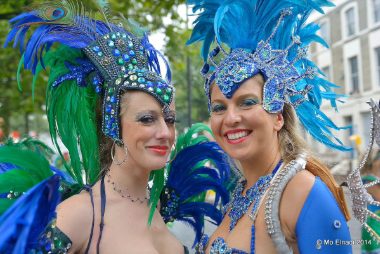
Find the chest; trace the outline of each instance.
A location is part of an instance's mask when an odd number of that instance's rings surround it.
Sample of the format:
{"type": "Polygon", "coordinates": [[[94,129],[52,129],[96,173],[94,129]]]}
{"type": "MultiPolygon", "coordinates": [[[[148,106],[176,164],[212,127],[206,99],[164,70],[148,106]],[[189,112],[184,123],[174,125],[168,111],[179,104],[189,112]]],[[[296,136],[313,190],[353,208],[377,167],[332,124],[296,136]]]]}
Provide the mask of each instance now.
{"type": "Polygon", "coordinates": [[[224,239],[229,248],[237,249],[245,252],[246,253],[256,253],[275,254],[276,252],[275,248],[270,237],[267,232],[264,217],[264,211],[263,207],[260,207],[254,224],[254,230],[252,230],[253,220],[246,214],[243,215],[236,225],[232,231],[229,230],[230,221],[230,217],[226,214],[222,222],[218,228],[210,238],[209,243],[206,250],[206,253],[210,253],[212,243],[218,238],[220,237],[224,239]]]}
{"type": "MultiPolygon", "coordinates": [[[[174,236],[171,235],[166,226],[157,216],[160,216],[156,213],[151,226],[147,226],[149,209],[134,209],[130,207],[125,207],[110,203],[106,210],[104,217],[104,226],[100,243],[100,253],[112,253],[117,254],[132,253],[171,254],[183,252],[183,247],[174,236]]],[[[90,253],[96,253],[96,247],[100,231],[99,225],[100,221],[100,214],[96,212],[94,230],[90,253]]]]}

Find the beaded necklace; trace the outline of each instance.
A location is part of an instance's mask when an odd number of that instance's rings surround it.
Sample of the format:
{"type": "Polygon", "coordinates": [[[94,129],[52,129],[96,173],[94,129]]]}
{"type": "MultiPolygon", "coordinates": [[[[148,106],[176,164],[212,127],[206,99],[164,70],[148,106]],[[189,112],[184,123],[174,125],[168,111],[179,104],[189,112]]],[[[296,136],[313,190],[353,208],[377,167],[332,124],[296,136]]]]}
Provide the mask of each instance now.
{"type": "Polygon", "coordinates": [[[257,211],[262,197],[270,185],[270,183],[274,175],[282,164],[282,160],[280,160],[274,169],[269,175],[261,176],[255,184],[247,190],[246,195],[243,195],[243,191],[245,187],[247,182],[246,180],[239,182],[239,183],[234,192],[231,202],[226,205],[225,211],[231,208],[228,214],[231,220],[229,229],[231,232],[236,225],[238,221],[243,215],[247,213],[249,207],[253,204],[252,209],[249,216],[253,219],[257,211]]]}
{"type": "Polygon", "coordinates": [[[144,197],[134,197],[130,194],[129,193],[127,188],[126,188],[123,190],[118,187],[111,177],[111,176],[107,171],[106,175],[108,179],[107,178],[107,182],[111,184],[113,188],[114,191],[116,192],[123,198],[129,199],[130,201],[134,203],[136,202],[142,204],[146,202],[148,202],[149,198],[148,198],[150,191],[149,185],[147,185],[147,195],[144,197]]]}

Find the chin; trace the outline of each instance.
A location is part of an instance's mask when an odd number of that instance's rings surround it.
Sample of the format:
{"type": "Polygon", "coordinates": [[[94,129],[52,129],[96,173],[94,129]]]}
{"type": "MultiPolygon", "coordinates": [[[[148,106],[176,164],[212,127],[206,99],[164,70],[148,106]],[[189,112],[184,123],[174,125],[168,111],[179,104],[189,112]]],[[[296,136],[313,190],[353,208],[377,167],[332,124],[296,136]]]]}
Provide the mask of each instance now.
{"type": "Polygon", "coordinates": [[[148,168],[152,170],[152,171],[161,169],[161,168],[165,167],[166,163],[166,159],[164,160],[159,160],[151,159],[150,162],[152,163],[149,163],[149,167],[148,168]]]}

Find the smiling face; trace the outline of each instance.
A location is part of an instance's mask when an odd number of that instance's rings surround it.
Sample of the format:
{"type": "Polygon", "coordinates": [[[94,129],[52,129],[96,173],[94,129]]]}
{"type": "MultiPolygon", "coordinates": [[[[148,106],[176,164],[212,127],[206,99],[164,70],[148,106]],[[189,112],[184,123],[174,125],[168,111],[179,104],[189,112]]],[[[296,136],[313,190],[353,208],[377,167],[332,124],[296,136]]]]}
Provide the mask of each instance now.
{"type": "MultiPolygon", "coordinates": [[[[163,113],[161,104],[152,96],[142,91],[128,91],[123,97],[121,104],[121,116],[122,139],[128,151],[127,158],[127,163],[139,167],[150,170],[160,169],[164,166],[166,162],[175,138],[175,119],[174,102],[170,106],[170,111],[163,113]]],[[[117,146],[118,158],[124,158],[123,152],[123,148],[117,146]]]]}
{"type": "Polygon", "coordinates": [[[211,127],[217,142],[231,157],[240,161],[246,161],[254,159],[264,155],[268,152],[271,147],[278,144],[277,134],[283,125],[283,118],[281,114],[270,114],[265,111],[262,106],[262,89],[264,82],[261,75],[258,75],[245,81],[233,95],[231,99],[227,99],[220,90],[218,86],[213,85],[211,89],[211,127]]]}

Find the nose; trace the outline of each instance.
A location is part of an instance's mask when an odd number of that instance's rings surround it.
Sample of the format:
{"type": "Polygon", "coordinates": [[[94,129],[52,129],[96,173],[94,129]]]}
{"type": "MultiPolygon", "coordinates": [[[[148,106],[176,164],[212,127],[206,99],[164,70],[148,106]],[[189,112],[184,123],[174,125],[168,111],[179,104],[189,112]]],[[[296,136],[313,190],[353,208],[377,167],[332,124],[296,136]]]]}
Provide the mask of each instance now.
{"type": "Polygon", "coordinates": [[[239,110],[234,107],[228,107],[226,114],[225,113],[224,123],[229,126],[234,126],[241,122],[241,116],[239,110]]]}
{"type": "Polygon", "coordinates": [[[160,124],[157,131],[157,138],[160,139],[169,139],[171,134],[168,124],[162,119],[160,122],[160,124]]]}

